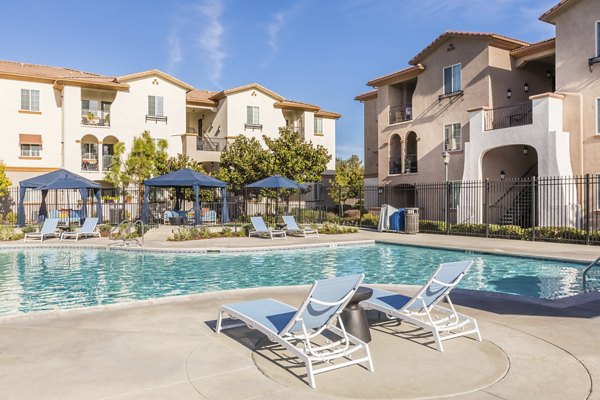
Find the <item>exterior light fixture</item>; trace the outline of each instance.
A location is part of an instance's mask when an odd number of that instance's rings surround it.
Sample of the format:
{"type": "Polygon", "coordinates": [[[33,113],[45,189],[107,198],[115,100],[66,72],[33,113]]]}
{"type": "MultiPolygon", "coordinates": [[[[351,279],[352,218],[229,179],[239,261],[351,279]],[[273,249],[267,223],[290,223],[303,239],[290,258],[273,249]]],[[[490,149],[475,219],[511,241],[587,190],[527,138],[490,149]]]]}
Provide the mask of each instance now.
{"type": "Polygon", "coordinates": [[[383,194],[384,189],[381,187],[379,187],[378,190],[378,194],[383,194]]]}
{"type": "Polygon", "coordinates": [[[501,170],[500,174],[500,178],[502,181],[506,178],[506,174],[504,170],[501,170]]]}
{"type": "Polygon", "coordinates": [[[448,165],[450,160],[450,154],[446,151],[445,150],[442,154],[443,159],[443,163],[446,165],[448,165]]]}
{"type": "Polygon", "coordinates": [[[523,149],[523,153],[526,157],[528,154],[529,150],[528,146],[524,146],[523,149]]]}
{"type": "Polygon", "coordinates": [[[551,79],[552,77],[552,72],[549,70],[548,69],[546,75],[548,79],[551,79]]]}
{"type": "Polygon", "coordinates": [[[509,87],[509,90],[508,88],[506,92],[506,96],[509,100],[512,96],[512,91],[509,87]]]}
{"type": "Polygon", "coordinates": [[[527,93],[529,92],[529,87],[528,83],[525,83],[524,86],[524,92],[527,93]]]}

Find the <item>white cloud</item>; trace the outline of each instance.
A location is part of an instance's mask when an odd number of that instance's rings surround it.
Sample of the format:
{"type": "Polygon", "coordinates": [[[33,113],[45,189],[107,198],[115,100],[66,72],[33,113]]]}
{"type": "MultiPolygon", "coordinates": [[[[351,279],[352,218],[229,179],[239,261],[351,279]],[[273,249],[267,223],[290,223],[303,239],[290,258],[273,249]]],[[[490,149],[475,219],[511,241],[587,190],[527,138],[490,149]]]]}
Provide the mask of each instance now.
{"type": "Polygon", "coordinates": [[[197,38],[197,42],[200,47],[205,53],[208,61],[209,77],[213,84],[219,85],[224,64],[227,54],[223,49],[223,36],[225,31],[221,20],[224,9],[222,1],[218,0],[206,0],[196,8],[202,20],[197,22],[204,27],[197,38]]]}
{"type": "Polygon", "coordinates": [[[279,11],[272,15],[272,20],[267,24],[266,29],[269,38],[268,41],[269,46],[274,53],[278,53],[278,36],[279,32],[285,21],[287,13],[283,11],[279,11]]]}

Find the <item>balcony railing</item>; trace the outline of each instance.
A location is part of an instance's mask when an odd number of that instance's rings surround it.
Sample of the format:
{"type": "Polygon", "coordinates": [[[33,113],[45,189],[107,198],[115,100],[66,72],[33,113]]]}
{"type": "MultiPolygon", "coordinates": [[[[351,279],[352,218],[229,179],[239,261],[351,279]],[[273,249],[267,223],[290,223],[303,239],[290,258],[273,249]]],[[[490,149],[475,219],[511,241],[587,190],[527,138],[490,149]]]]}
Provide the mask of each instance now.
{"type": "Polygon", "coordinates": [[[84,171],[98,171],[98,154],[92,153],[82,153],[81,156],[81,170],[84,171]]]}
{"type": "Polygon", "coordinates": [[[413,116],[412,115],[412,106],[411,102],[406,104],[403,104],[390,107],[389,116],[389,124],[394,124],[398,123],[412,120],[413,116]]]}
{"type": "Polygon", "coordinates": [[[287,128],[293,131],[295,131],[302,135],[304,134],[304,126],[300,125],[288,125],[287,128]]]}
{"type": "Polygon", "coordinates": [[[532,124],[533,123],[532,112],[532,103],[530,100],[529,102],[487,110],[484,111],[484,122],[486,131],[532,124]]]}
{"type": "Polygon", "coordinates": [[[414,173],[418,172],[418,170],[417,165],[418,167],[417,155],[415,154],[407,154],[405,158],[405,173],[414,173]]]}
{"type": "Polygon", "coordinates": [[[82,109],[81,112],[82,119],[81,122],[82,125],[97,126],[110,126],[110,113],[106,111],[93,110],[87,109],[82,109]]]}
{"type": "Polygon", "coordinates": [[[155,123],[162,122],[168,123],[167,122],[167,116],[148,115],[145,116],[145,120],[146,122],[150,121],[154,121],[155,123]]]}
{"type": "Polygon", "coordinates": [[[102,158],[102,170],[105,171],[109,170],[113,163],[113,161],[114,155],[103,155],[102,158]]]}
{"type": "Polygon", "coordinates": [[[244,126],[245,129],[258,130],[262,130],[263,127],[262,124],[253,124],[248,123],[244,124],[244,126]]]}
{"type": "Polygon", "coordinates": [[[389,174],[401,174],[402,172],[402,164],[401,157],[390,157],[389,164],[389,174]]]}
{"type": "Polygon", "coordinates": [[[196,148],[199,151],[224,151],[227,146],[227,140],[223,138],[213,138],[205,136],[203,137],[197,137],[196,148]]]}

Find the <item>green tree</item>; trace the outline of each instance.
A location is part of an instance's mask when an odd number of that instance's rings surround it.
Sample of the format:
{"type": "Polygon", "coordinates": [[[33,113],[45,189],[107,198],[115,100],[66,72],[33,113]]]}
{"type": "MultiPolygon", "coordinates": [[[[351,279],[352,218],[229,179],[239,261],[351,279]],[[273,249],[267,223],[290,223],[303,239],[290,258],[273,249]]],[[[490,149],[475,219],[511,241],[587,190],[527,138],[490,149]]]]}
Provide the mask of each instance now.
{"type": "Polygon", "coordinates": [[[278,137],[273,139],[263,135],[264,140],[272,158],[270,174],[279,174],[300,183],[315,182],[321,181],[321,176],[326,171],[327,163],[332,159],[325,147],[319,145],[315,146],[309,141],[305,141],[299,133],[288,128],[280,128],[278,137]]]}
{"type": "Polygon", "coordinates": [[[230,189],[238,191],[242,189],[248,184],[266,177],[270,174],[272,161],[272,155],[254,138],[248,138],[244,136],[240,136],[221,153],[219,170],[216,177],[227,182],[230,189]]]}
{"type": "Polygon", "coordinates": [[[349,198],[359,198],[364,182],[364,168],[360,159],[357,155],[353,155],[346,160],[340,158],[336,158],[336,169],[334,178],[329,180],[329,195],[334,201],[339,202],[340,205],[345,203],[349,198]]]}
{"type": "Polygon", "coordinates": [[[12,183],[6,174],[6,166],[3,161],[0,161],[0,197],[4,197],[4,196],[8,195],[8,189],[11,187],[12,183]]]}
{"type": "MultiPolygon", "coordinates": [[[[168,158],[163,162],[159,162],[157,166],[157,175],[162,175],[182,169],[188,168],[204,174],[208,174],[201,163],[191,159],[188,155],[183,154],[179,154],[168,158]]],[[[200,192],[201,201],[214,201],[215,198],[213,189],[202,189],[200,192]]],[[[185,188],[182,192],[182,198],[189,201],[194,201],[194,193],[192,189],[185,188]]],[[[175,190],[170,191],[173,199],[175,196],[175,190]]]]}
{"type": "Polygon", "coordinates": [[[121,188],[125,195],[126,188],[130,185],[134,185],[139,189],[138,193],[139,195],[138,200],[141,206],[143,201],[144,189],[144,180],[148,179],[158,174],[159,166],[166,165],[168,157],[166,151],[168,146],[167,141],[163,139],[156,141],[151,137],[149,131],[144,131],[141,136],[134,138],[130,152],[125,157],[125,145],[121,141],[114,145],[114,150],[113,163],[109,169],[105,174],[105,180],[117,188],[121,188]]]}
{"type": "Polygon", "coordinates": [[[10,197],[9,188],[11,187],[12,183],[6,174],[6,166],[4,162],[0,161],[0,220],[3,215],[6,219],[6,221],[12,224],[16,223],[16,214],[11,211],[11,207],[13,203],[12,195],[10,197]]]}

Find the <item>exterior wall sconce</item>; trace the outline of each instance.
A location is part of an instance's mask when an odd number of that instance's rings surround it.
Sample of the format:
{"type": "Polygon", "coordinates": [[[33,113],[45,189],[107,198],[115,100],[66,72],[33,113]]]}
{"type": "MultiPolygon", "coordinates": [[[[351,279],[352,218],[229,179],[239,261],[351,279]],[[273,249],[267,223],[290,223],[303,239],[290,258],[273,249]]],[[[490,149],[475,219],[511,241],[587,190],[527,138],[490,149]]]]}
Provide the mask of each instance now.
{"type": "Polygon", "coordinates": [[[524,146],[523,148],[523,152],[524,156],[527,156],[529,151],[529,150],[528,146],[524,146]]]}
{"type": "Polygon", "coordinates": [[[552,72],[549,70],[548,69],[546,75],[548,79],[551,79],[552,77],[552,72]]]}
{"type": "Polygon", "coordinates": [[[528,83],[525,83],[524,86],[524,92],[527,93],[529,92],[529,87],[528,83]]]}
{"type": "Polygon", "coordinates": [[[512,91],[509,87],[509,90],[508,88],[506,92],[506,96],[509,100],[512,96],[512,91]]]}
{"type": "Polygon", "coordinates": [[[449,164],[450,158],[450,154],[446,151],[442,153],[443,161],[444,164],[447,165],[449,164]]]}
{"type": "Polygon", "coordinates": [[[383,194],[384,189],[381,187],[379,187],[378,190],[378,194],[381,194],[379,195],[383,194]]]}
{"type": "Polygon", "coordinates": [[[500,175],[500,180],[502,180],[502,181],[506,178],[506,174],[504,170],[501,170],[500,175]]]}

